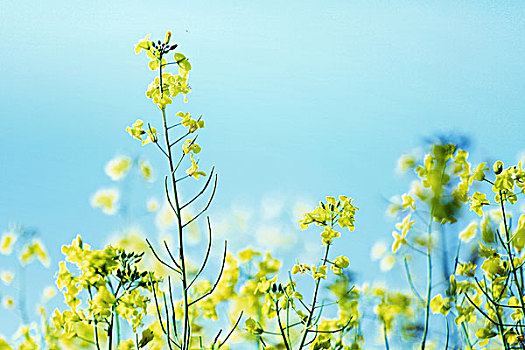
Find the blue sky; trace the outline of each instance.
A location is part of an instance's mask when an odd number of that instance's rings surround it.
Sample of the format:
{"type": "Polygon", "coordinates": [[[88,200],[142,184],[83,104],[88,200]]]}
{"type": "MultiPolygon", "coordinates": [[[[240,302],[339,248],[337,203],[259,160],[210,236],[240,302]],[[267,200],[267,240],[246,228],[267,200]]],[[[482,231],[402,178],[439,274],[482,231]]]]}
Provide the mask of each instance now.
{"type": "MultiPolygon", "coordinates": [[[[79,234],[95,245],[129,222],[106,216],[90,206],[89,197],[99,188],[112,184],[103,171],[104,164],[116,154],[146,155],[162,174],[162,161],[153,148],[141,149],[123,130],[137,118],[159,122],[159,112],[143,94],[153,75],[147,68],[145,57],[134,55],[133,45],[147,34],[162,38],[167,29],[174,31],[173,39],[192,62],[190,103],[173,106],[172,115],[179,109],[203,115],[207,126],[200,138],[202,167],[216,166],[220,177],[217,197],[212,210],[220,220],[232,207],[250,210],[259,215],[263,198],[279,198],[290,204],[297,199],[316,201],[326,195],[346,194],[354,198],[359,211],[356,231],[343,238],[344,249],[358,271],[368,263],[369,248],[380,236],[389,241],[393,223],[385,217],[386,198],[406,190],[409,180],[395,174],[397,156],[423,144],[424,139],[451,133],[466,135],[471,139],[471,159],[477,162],[499,158],[512,163],[523,148],[525,77],[525,27],[523,2],[461,1],[265,1],[179,2],[99,1],[81,2],[59,1],[1,1],[0,6],[0,29],[3,34],[3,48],[0,57],[0,119],[3,131],[0,140],[0,229],[14,222],[38,229],[55,262],[60,258],[59,246],[79,234]]],[[[147,192],[162,196],[161,183],[147,187],[147,192]]]]}

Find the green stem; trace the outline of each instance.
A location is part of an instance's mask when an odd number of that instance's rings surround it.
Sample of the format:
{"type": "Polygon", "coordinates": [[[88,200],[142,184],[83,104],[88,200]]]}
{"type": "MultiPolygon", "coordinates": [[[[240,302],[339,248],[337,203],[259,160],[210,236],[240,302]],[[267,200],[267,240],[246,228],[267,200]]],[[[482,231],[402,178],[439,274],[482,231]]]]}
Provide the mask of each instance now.
{"type": "MultiPolygon", "coordinates": [[[[503,219],[504,227],[506,238],[506,245],[505,249],[506,249],[509,256],[512,271],[514,283],[518,291],[518,298],[522,312],[525,316],[525,306],[523,302],[523,290],[520,281],[516,272],[516,268],[514,262],[514,258],[512,252],[511,242],[509,229],[506,222],[506,215],[504,206],[504,202],[501,189],[499,192],[500,196],[500,201],[503,219]]],[[[520,269],[521,272],[521,266],[520,269]]]]}
{"type": "Polygon", "coordinates": [[[428,227],[428,235],[427,258],[427,269],[428,273],[427,290],[426,300],[425,315],[425,320],[423,336],[421,344],[421,350],[425,349],[428,332],[429,326],[430,306],[430,302],[432,287],[432,271],[431,248],[431,234],[433,215],[433,208],[431,208],[431,212],[428,227]]]}
{"type": "MultiPolygon", "coordinates": [[[[98,350],[100,350],[100,346],[99,342],[98,333],[97,321],[95,316],[93,312],[92,314],[93,318],[94,330],[95,341],[97,349],[98,350]]],[[[91,286],[88,286],[88,291],[90,298],[91,302],[93,299],[93,298],[91,290],[91,286]]]]}
{"type": "Polygon", "coordinates": [[[386,324],[387,323],[383,322],[383,328],[384,338],[385,346],[386,350],[390,350],[389,345],[387,333],[387,329],[386,324]]]}
{"type": "MultiPolygon", "coordinates": [[[[179,255],[181,268],[184,310],[183,329],[182,350],[190,349],[189,348],[191,333],[189,318],[189,306],[187,282],[187,273],[185,263],[182,220],[181,216],[181,212],[178,195],[176,182],[175,168],[173,162],[173,158],[170,145],[168,127],[165,109],[161,109],[162,113],[164,135],[165,139],[166,151],[168,156],[171,182],[172,183],[175,205],[178,228],[179,248],[179,255]]],[[[159,69],[159,78],[161,98],[163,95],[162,66],[159,69]]]]}
{"type": "Polygon", "coordinates": [[[110,350],[112,349],[113,333],[114,312],[113,313],[112,311],[110,324],[107,331],[108,337],[108,350],[110,350]]]}
{"type": "MultiPolygon", "coordinates": [[[[301,340],[298,350],[301,350],[304,346],[308,333],[314,314],[317,299],[321,278],[319,278],[316,282],[313,298],[312,303],[310,307],[310,311],[308,317],[305,327],[304,333],[301,340]]],[[[327,262],[328,252],[329,254],[330,243],[327,243],[322,265],[323,265],[327,262]]]]}
{"type": "Polygon", "coordinates": [[[497,326],[504,345],[504,347],[506,350],[510,349],[505,336],[505,330],[503,324],[503,322],[499,313],[499,311],[497,306],[494,306],[495,312],[498,320],[498,324],[497,326]]]}
{"type": "Polygon", "coordinates": [[[280,310],[278,304],[278,300],[274,300],[274,303],[276,307],[276,311],[279,329],[280,329],[280,333],[284,342],[285,347],[287,350],[291,350],[290,346],[289,346],[285,331],[284,330],[281,321],[280,314],[280,310]]]}

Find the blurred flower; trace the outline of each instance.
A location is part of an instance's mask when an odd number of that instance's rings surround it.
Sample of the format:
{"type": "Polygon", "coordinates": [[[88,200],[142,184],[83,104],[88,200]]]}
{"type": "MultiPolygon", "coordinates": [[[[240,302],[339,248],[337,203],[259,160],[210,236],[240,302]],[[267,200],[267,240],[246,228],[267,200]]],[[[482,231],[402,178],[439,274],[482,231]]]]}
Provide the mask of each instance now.
{"type": "Polygon", "coordinates": [[[55,288],[52,286],[46,286],[44,289],[42,294],[45,300],[48,300],[54,297],[57,293],[56,288],[55,288]]]}
{"type": "Polygon", "coordinates": [[[119,156],[112,159],[106,164],[105,169],[105,173],[114,181],[122,179],[126,174],[130,167],[132,162],[131,158],[123,156],[119,156]]]}
{"type": "Polygon", "coordinates": [[[143,125],[144,124],[142,120],[138,119],[137,119],[135,123],[131,126],[133,127],[126,127],[126,131],[133,137],[139,140],[142,140],[142,134],[144,134],[143,125]]]}
{"type": "Polygon", "coordinates": [[[2,300],[2,305],[7,309],[13,309],[14,307],[14,299],[9,296],[4,296],[2,300]]]}
{"type": "Polygon", "coordinates": [[[387,247],[384,241],[377,241],[373,246],[370,253],[370,257],[372,261],[376,261],[380,259],[386,252],[387,251],[387,247]]]}
{"type": "Polygon", "coordinates": [[[374,244],[375,245],[371,248],[370,257],[372,261],[376,261],[380,260],[379,264],[380,270],[384,272],[388,271],[392,268],[396,261],[395,257],[392,253],[387,253],[387,244],[383,241],[379,241],[374,244]]]}
{"type": "Polygon", "coordinates": [[[143,160],[139,161],[139,165],[141,174],[144,178],[144,179],[148,181],[152,181],[153,176],[153,169],[151,165],[148,161],[141,161],[143,160]]]}
{"type": "Polygon", "coordinates": [[[114,188],[108,189],[100,189],[92,196],[91,201],[91,205],[94,207],[99,207],[105,214],[112,215],[117,212],[117,202],[119,198],[119,193],[118,189],[114,188]]]}
{"type": "Polygon", "coordinates": [[[404,154],[398,159],[397,164],[397,169],[396,167],[397,172],[402,173],[406,172],[407,170],[415,167],[417,160],[415,156],[408,154],[404,154]]]}
{"type": "Polygon", "coordinates": [[[27,244],[23,247],[19,257],[21,264],[24,265],[28,264],[36,258],[41,262],[44,267],[49,267],[50,263],[48,254],[42,242],[38,240],[33,240],[31,243],[27,244]]]}
{"type": "Polygon", "coordinates": [[[17,239],[17,237],[14,232],[4,232],[0,241],[0,253],[4,255],[8,255],[12,253],[13,246],[17,239]]]}
{"type": "Polygon", "coordinates": [[[459,238],[464,242],[469,242],[475,237],[477,230],[478,226],[476,222],[471,222],[463,231],[459,233],[459,238]]]}
{"type": "Polygon", "coordinates": [[[380,267],[381,271],[385,272],[391,270],[394,264],[395,264],[396,260],[394,255],[389,253],[384,256],[383,257],[380,262],[380,267]]]}
{"type": "Polygon", "coordinates": [[[155,211],[159,209],[159,203],[157,199],[155,198],[150,198],[147,202],[146,204],[147,210],[151,212],[155,211]]]}
{"type": "Polygon", "coordinates": [[[10,271],[2,271],[0,274],[0,278],[5,285],[9,285],[11,284],[13,279],[14,279],[14,274],[10,271]]]}

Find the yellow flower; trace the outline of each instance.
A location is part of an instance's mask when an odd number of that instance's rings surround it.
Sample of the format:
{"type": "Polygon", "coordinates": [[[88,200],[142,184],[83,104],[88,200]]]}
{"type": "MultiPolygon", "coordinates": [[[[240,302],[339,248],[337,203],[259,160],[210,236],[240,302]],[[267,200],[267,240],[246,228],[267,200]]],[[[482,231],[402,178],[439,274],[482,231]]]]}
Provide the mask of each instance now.
{"type": "Polygon", "coordinates": [[[175,114],[181,118],[182,118],[181,124],[185,127],[189,128],[188,129],[188,132],[191,133],[195,132],[197,129],[206,127],[205,126],[204,121],[200,120],[200,117],[199,120],[192,119],[190,113],[184,113],[180,111],[175,114]]]}
{"type": "Polygon", "coordinates": [[[332,266],[331,264],[331,268],[337,276],[342,274],[342,270],[343,268],[347,268],[349,265],[349,260],[347,257],[343,256],[340,256],[335,259],[334,260],[332,266]]]}
{"type": "Polygon", "coordinates": [[[13,309],[15,305],[14,302],[13,298],[9,296],[4,296],[2,300],[2,305],[3,303],[4,308],[9,309],[13,309]]]}
{"type": "Polygon", "coordinates": [[[135,53],[138,54],[143,50],[147,50],[146,51],[150,50],[151,46],[151,42],[148,40],[151,35],[152,34],[148,34],[145,38],[138,42],[135,47],[135,53]]]}
{"type": "Polygon", "coordinates": [[[469,242],[475,237],[477,230],[478,226],[475,222],[471,222],[463,231],[459,233],[459,238],[464,242],[469,242]]]}
{"type": "MultiPolygon", "coordinates": [[[[116,300],[113,294],[106,289],[105,285],[98,289],[98,293],[94,296],[93,300],[89,302],[94,314],[103,317],[109,317],[111,314],[111,309],[116,300]]],[[[120,307],[120,302],[119,305],[120,307]]]]}
{"type": "Polygon", "coordinates": [[[153,169],[150,163],[146,161],[139,161],[139,163],[140,171],[145,180],[150,181],[152,180],[153,176],[153,169]]]}
{"type": "Polygon", "coordinates": [[[415,204],[415,200],[408,194],[403,194],[402,197],[402,207],[405,209],[409,207],[411,207],[412,211],[416,209],[415,204]]]}
{"type": "Polygon", "coordinates": [[[105,169],[105,173],[114,181],[119,180],[125,176],[130,167],[132,162],[131,158],[123,156],[119,156],[121,157],[116,157],[112,159],[106,164],[105,169]]]}
{"type": "Polygon", "coordinates": [[[438,294],[432,299],[430,303],[430,307],[432,308],[433,313],[440,313],[446,316],[449,312],[452,306],[450,304],[450,298],[443,298],[441,294],[438,294]]]}
{"type": "Polygon", "coordinates": [[[311,271],[311,269],[308,265],[302,264],[295,264],[293,268],[292,269],[291,273],[293,274],[302,273],[302,274],[311,271]]]}
{"type": "Polygon", "coordinates": [[[19,257],[22,265],[25,265],[32,261],[35,257],[46,267],[48,267],[50,263],[48,254],[42,242],[38,240],[34,240],[28,244],[23,247],[19,257]]]}
{"type": "Polygon", "coordinates": [[[407,233],[411,228],[415,222],[415,220],[410,221],[411,215],[412,214],[408,214],[403,220],[401,223],[397,223],[395,226],[397,229],[402,231],[403,238],[407,233]]]}
{"type": "Polygon", "coordinates": [[[112,215],[116,213],[118,208],[117,204],[119,197],[119,191],[115,188],[108,189],[100,189],[92,196],[91,201],[91,205],[94,207],[100,207],[105,214],[112,215]]]}
{"type": "Polygon", "coordinates": [[[258,293],[256,292],[262,293],[266,293],[277,280],[277,276],[275,276],[271,279],[269,281],[266,277],[262,277],[257,284],[257,288],[255,289],[254,294],[258,293]]]}
{"type": "Polygon", "coordinates": [[[4,255],[8,255],[12,253],[13,246],[17,239],[17,236],[13,233],[15,232],[4,232],[0,241],[0,253],[4,255]]]}
{"type": "Polygon", "coordinates": [[[473,171],[469,180],[469,185],[472,185],[473,181],[483,181],[485,178],[485,171],[489,170],[490,169],[486,167],[486,163],[480,163],[477,168],[473,169],[473,171]]]}
{"type": "Polygon", "coordinates": [[[459,275],[467,277],[474,277],[475,273],[475,268],[476,270],[477,265],[472,262],[467,262],[469,263],[462,263],[458,264],[456,271],[456,274],[459,275]]]}
{"type": "Polygon", "coordinates": [[[250,317],[245,322],[245,329],[250,333],[255,335],[259,335],[263,333],[263,330],[261,326],[257,321],[250,317]]]}
{"type": "Polygon", "coordinates": [[[397,231],[393,231],[392,234],[394,241],[392,245],[392,252],[394,253],[398,251],[401,246],[401,245],[405,245],[407,244],[406,237],[406,233],[409,231],[403,231],[403,232],[400,236],[399,233],[397,231]]]}
{"type": "Polygon", "coordinates": [[[186,172],[189,176],[193,177],[198,180],[200,176],[206,176],[206,173],[198,170],[198,166],[195,161],[193,157],[193,154],[190,154],[191,161],[192,165],[186,172]]]}
{"type": "Polygon", "coordinates": [[[327,266],[325,265],[323,265],[318,268],[314,266],[312,266],[312,278],[313,276],[314,280],[318,280],[322,278],[322,279],[326,279],[327,270],[327,266]]]}
{"type": "Polygon", "coordinates": [[[187,139],[183,145],[183,150],[184,154],[188,154],[186,153],[192,152],[195,154],[199,153],[201,151],[201,147],[190,139],[187,139]]]}
{"type": "Polygon", "coordinates": [[[126,131],[133,137],[139,140],[142,140],[142,136],[145,132],[144,133],[143,126],[144,124],[142,120],[138,119],[137,119],[133,125],[131,126],[133,127],[126,127],[126,131]]]}
{"type": "Polygon", "coordinates": [[[329,226],[325,226],[325,228],[323,232],[321,234],[323,244],[331,244],[333,238],[339,237],[340,235],[340,233],[334,230],[330,227],[329,226]]]}
{"type": "Polygon", "coordinates": [[[238,254],[239,260],[243,262],[247,262],[251,260],[255,256],[260,256],[261,254],[262,253],[252,250],[254,249],[248,248],[241,251],[238,254]]]}
{"type": "Polygon", "coordinates": [[[470,209],[480,216],[484,215],[483,214],[482,208],[484,205],[488,205],[490,204],[488,200],[486,199],[486,195],[482,193],[476,191],[470,199],[471,204],[470,209]]]}
{"type": "Polygon", "coordinates": [[[158,139],[156,128],[155,128],[151,126],[146,130],[147,136],[147,138],[141,142],[143,146],[151,142],[155,143],[156,141],[157,143],[158,139]]]}

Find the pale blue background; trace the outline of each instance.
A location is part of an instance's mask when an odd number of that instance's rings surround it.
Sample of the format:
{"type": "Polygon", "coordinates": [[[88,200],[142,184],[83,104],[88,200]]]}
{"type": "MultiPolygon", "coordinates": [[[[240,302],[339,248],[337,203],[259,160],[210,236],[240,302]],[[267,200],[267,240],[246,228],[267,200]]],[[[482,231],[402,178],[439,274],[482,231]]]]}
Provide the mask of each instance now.
{"type": "MultiPolygon", "coordinates": [[[[0,60],[0,228],[4,230],[14,221],[38,229],[53,258],[53,269],[60,257],[59,246],[79,233],[96,246],[121,225],[115,217],[105,216],[89,205],[89,197],[98,188],[111,183],[102,170],[106,161],[119,152],[134,153],[139,147],[123,130],[137,118],[155,121],[159,112],[143,94],[152,77],[144,57],[133,54],[134,44],[147,33],[160,38],[171,28],[174,40],[192,61],[190,104],[174,107],[203,115],[208,126],[199,139],[203,147],[201,166],[215,164],[221,177],[214,209],[228,208],[234,203],[258,203],[267,193],[317,200],[326,194],[349,194],[360,208],[356,231],[343,239],[355,271],[377,273],[377,266],[369,263],[368,254],[373,241],[384,236],[389,242],[392,222],[385,217],[386,199],[407,189],[408,180],[394,174],[397,157],[435,135],[454,133],[470,136],[473,161],[493,160],[497,156],[510,163],[524,147],[525,77],[525,6],[524,2],[462,1],[220,1],[139,1],[1,1],[0,6],[0,30],[3,39],[0,60]]],[[[50,271],[34,277],[35,288],[54,273],[50,271]]],[[[152,148],[145,150],[155,165],[161,161],[152,148]]],[[[10,334],[11,327],[3,323],[0,333],[10,334]]],[[[150,190],[161,196],[160,183],[150,190]]],[[[0,264],[7,266],[11,260],[1,259],[0,264]]]]}

